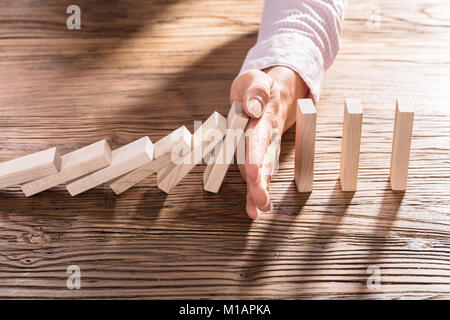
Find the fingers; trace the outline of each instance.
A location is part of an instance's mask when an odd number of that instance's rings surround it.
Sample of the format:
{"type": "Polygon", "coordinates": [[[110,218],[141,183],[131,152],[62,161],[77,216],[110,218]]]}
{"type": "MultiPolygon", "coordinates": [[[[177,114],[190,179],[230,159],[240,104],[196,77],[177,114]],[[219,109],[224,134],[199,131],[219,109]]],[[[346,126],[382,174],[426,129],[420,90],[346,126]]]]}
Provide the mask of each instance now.
{"type": "Polygon", "coordinates": [[[246,135],[246,163],[245,170],[249,179],[256,182],[260,179],[260,173],[267,147],[270,145],[273,134],[279,130],[283,130],[280,127],[282,123],[280,119],[279,105],[280,103],[280,94],[275,84],[272,88],[270,100],[266,110],[260,119],[250,119],[250,120],[247,126],[246,135]]]}
{"type": "Polygon", "coordinates": [[[233,82],[230,96],[231,102],[236,101],[242,101],[244,109],[248,116],[256,119],[261,117],[269,101],[271,89],[274,83],[273,79],[264,72],[257,70],[250,70],[243,73],[236,78],[233,82]]]}
{"type": "Polygon", "coordinates": [[[247,212],[250,217],[255,216],[255,207],[257,208],[256,212],[261,211],[265,212],[272,209],[272,205],[269,193],[268,191],[271,179],[278,167],[279,154],[281,149],[280,144],[280,136],[277,132],[272,138],[272,142],[269,146],[265,155],[261,172],[261,179],[257,182],[247,181],[247,212]]]}
{"type": "Polygon", "coordinates": [[[247,195],[246,210],[249,217],[256,220],[260,211],[268,211],[272,208],[270,196],[268,191],[271,177],[278,162],[279,148],[279,142],[278,138],[273,140],[274,133],[281,128],[282,120],[282,114],[280,111],[280,95],[278,87],[272,78],[265,73],[258,70],[250,70],[238,76],[233,82],[230,95],[231,102],[236,101],[242,101],[244,110],[251,119],[247,126],[245,137],[245,165],[240,165],[239,168],[242,176],[247,183],[247,195]],[[269,148],[273,141],[275,146],[269,148]]]}
{"type": "Polygon", "coordinates": [[[266,189],[268,190],[270,183],[272,177],[278,168],[279,162],[279,157],[281,149],[281,133],[275,129],[271,139],[271,143],[268,147],[264,159],[262,169],[262,177],[261,182],[266,189]]]}
{"type": "Polygon", "coordinates": [[[257,218],[259,213],[257,208],[252,199],[251,194],[250,195],[248,184],[247,187],[247,196],[246,207],[246,211],[249,217],[254,220],[257,218]]]}
{"type": "Polygon", "coordinates": [[[270,196],[268,191],[261,182],[255,183],[249,181],[247,191],[251,198],[254,205],[260,210],[264,212],[269,210],[271,205],[271,201],[270,196]]]}
{"type": "Polygon", "coordinates": [[[245,169],[247,176],[251,181],[256,182],[260,179],[260,173],[267,147],[268,147],[271,141],[272,127],[266,114],[260,119],[251,119],[247,127],[246,136],[246,154],[245,169]]]}

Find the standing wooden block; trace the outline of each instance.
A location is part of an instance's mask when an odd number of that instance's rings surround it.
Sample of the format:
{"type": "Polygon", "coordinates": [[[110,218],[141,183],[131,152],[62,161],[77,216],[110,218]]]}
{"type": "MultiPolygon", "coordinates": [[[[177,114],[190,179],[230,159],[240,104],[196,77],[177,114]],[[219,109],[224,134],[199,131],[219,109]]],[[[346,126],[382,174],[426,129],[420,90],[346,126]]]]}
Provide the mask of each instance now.
{"type": "Polygon", "coordinates": [[[57,148],[53,148],[46,150],[5,162],[0,163],[0,189],[6,188],[12,186],[19,185],[23,183],[56,173],[59,171],[61,164],[61,158],[57,148]]]}
{"type": "Polygon", "coordinates": [[[148,137],[144,137],[112,151],[111,156],[111,162],[110,166],[106,167],[79,179],[67,184],[67,189],[72,196],[74,196],[112,180],[140,167],[151,162],[153,158],[153,145],[151,141],[148,137]]]}
{"type": "Polygon", "coordinates": [[[231,107],[227,119],[227,134],[217,153],[213,162],[208,164],[206,168],[203,176],[204,190],[211,192],[217,193],[219,190],[228,169],[229,165],[232,161],[235,152],[241,138],[243,137],[244,131],[249,120],[249,117],[244,113],[242,102],[234,102],[231,107]]]}
{"type": "Polygon", "coordinates": [[[227,125],[225,117],[216,112],[214,112],[193,134],[191,151],[178,162],[180,163],[171,163],[157,173],[157,179],[158,187],[166,193],[170,193],[175,186],[198,164],[199,164],[206,155],[210,153],[213,149],[223,138],[225,134],[227,125]]]}
{"type": "Polygon", "coordinates": [[[341,148],[340,167],[340,178],[341,186],[343,191],[356,191],[357,187],[358,171],[359,163],[360,145],[362,126],[363,110],[359,99],[346,99],[346,105],[344,111],[343,132],[341,148]]]}
{"type": "Polygon", "coordinates": [[[186,127],[182,126],[154,144],[154,148],[153,161],[130,172],[121,177],[110,184],[111,189],[118,195],[124,192],[151,175],[166,166],[173,161],[177,161],[186,153],[190,151],[191,147],[192,135],[186,127]]]}
{"type": "Polygon", "coordinates": [[[314,168],[315,148],[316,126],[316,110],[311,99],[300,99],[298,102],[296,116],[296,126],[295,149],[295,180],[298,192],[311,192],[313,188],[314,168]]]}
{"type": "Polygon", "coordinates": [[[55,174],[38,179],[22,185],[22,190],[27,197],[34,195],[38,193],[56,186],[78,178],[103,168],[109,165],[111,161],[111,150],[106,140],[102,140],[62,156],[61,159],[61,170],[55,174]]]}
{"type": "Polygon", "coordinates": [[[412,108],[410,102],[403,99],[397,99],[395,114],[395,116],[391,160],[390,175],[391,189],[397,191],[402,191],[406,190],[407,184],[408,172],[412,135],[414,117],[414,113],[412,108]]]}

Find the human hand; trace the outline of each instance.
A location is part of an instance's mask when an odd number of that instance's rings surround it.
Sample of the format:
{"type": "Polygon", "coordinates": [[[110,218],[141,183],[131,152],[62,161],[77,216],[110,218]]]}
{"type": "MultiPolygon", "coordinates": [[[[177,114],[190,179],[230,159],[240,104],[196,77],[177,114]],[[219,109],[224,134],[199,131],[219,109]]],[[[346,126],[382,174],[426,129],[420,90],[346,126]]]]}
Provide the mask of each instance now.
{"type": "Polygon", "coordinates": [[[297,73],[286,67],[276,66],[263,71],[257,70],[250,70],[241,74],[233,81],[230,94],[230,101],[242,101],[244,109],[250,119],[245,132],[246,152],[245,164],[240,164],[239,168],[242,175],[247,184],[247,190],[246,211],[250,218],[256,219],[260,211],[268,211],[272,207],[269,192],[270,181],[278,162],[282,133],[288,129],[295,122],[296,114],[296,100],[306,96],[308,88],[297,73]]]}

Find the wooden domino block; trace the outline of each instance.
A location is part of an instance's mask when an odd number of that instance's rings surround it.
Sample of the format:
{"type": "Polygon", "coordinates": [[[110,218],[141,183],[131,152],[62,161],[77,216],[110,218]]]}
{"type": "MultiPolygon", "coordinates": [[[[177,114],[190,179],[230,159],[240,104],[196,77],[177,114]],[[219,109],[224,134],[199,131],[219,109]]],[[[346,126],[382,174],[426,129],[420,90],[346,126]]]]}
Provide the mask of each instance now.
{"type": "Polygon", "coordinates": [[[111,152],[111,163],[109,166],[67,184],[66,187],[70,194],[74,196],[117,178],[139,167],[147,164],[151,162],[153,158],[153,145],[151,141],[147,136],[130,143],[111,152]]]}
{"type": "Polygon", "coordinates": [[[316,110],[311,99],[299,99],[298,101],[296,119],[295,155],[295,180],[298,192],[311,192],[313,188],[314,166],[316,127],[316,110]]]}
{"type": "Polygon", "coordinates": [[[59,171],[61,164],[61,157],[57,148],[53,148],[46,150],[5,162],[0,163],[0,189],[6,188],[12,186],[19,185],[26,182],[57,173],[59,171]]]}
{"type": "Polygon", "coordinates": [[[124,192],[151,175],[166,166],[173,161],[176,161],[182,157],[186,151],[186,153],[190,151],[191,147],[192,135],[186,127],[182,126],[154,144],[154,148],[153,161],[130,172],[119,178],[110,184],[111,189],[118,195],[124,192]]]}
{"type": "Polygon", "coordinates": [[[61,159],[61,166],[60,171],[52,175],[41,178],[22,185],[22,190],[27,197],[34,195],[38,193],[56,186],[78,178],[103,168],[109,165],[111,161],[111,150],[106,140],[102,140],[62,156],[61,159]]]}
{"type": "Polygon", "coordinates": [[[213,161],[207,165],[203,176],[204,190],[215,193],[219,191],[221,185],[228,169],[229,165],[232,161],[235,151],[240,140],[243,137],[244,131],[249,120],[249,117],[244,113],[242,102],[234,102],[231,107],[227,119],[227,133],[213,161]]]}
{"type": "Polygon", "coordinates": [[[356,191],[357,187],[358,171],[359,163],[360,145],[362,126],[363,112],[360,100],[358,99],[347,99],[344,111],[343,131],[341,148],[340,167],[340,177],[341,187],[343,191],[356,191]]]}
{"type": "Polygon", "coordinates": [[[227,120],[223,116],[216,112],[215,112],[193,133],[192,144],[192,150],[177,163],[171,163],[157,173],[157,181],[158,187],[166,193],[170,193],[175,186],[198,164],[202,161],[203,158],[211,152],[214,148],[223,138],[226,132],[227,120]]]}
{"type": "Polygon", "coordinates": [[[407,184],[409,162],[414,118],[414,113],[410,101],[403,99],[397,99],[395,114],[395,116],[391,160],[390,175],[391,189],[397,191],[402,191],[406,190],[407,184]]]}

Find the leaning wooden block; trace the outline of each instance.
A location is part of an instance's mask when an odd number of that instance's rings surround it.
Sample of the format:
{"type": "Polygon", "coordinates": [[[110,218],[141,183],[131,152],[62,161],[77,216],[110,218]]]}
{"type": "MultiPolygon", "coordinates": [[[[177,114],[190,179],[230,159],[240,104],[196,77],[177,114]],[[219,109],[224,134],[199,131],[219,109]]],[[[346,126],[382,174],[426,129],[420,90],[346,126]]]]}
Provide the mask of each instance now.
{"type": "Polygon", "coordinates": [[[298,192],[311,192],[313,188],[314,167],[315,147],[316,125],[316,110],[311,99],[300,99],[297,106],[296,125],[295,150],[295,180],[298,192]]]}
{"type": "Polygon", "coordinates": [[[53,148],[46,150],[5,162],[0,163],[0,189],[6,188],[12,186],[19,185],[23,183],[56,173],[59,171],[61,163],[61,158],[57,148],[53,148]]]}
{"type": "Polygon", "coordinates": [[[358,99],[347,99],[344,111],[343,132],[341,148],[340,167],[340,176],[341,186],[343,191],[356,191],[357,187],[358,171],[359,164],[360,144],[362,125],[363,112],[360,100],[358,99]]]}
{"type": "Polygon", "coordinates": [[[153,158],[153,145],[151,141],[148,137],[144,137],[112,151],[111,156],[111,163],[109,166],[67,184],[67,189],[72,196],[74,196],[112,180],[117,178],[139,167],[147,164],[151,162],[153,158]]]}
{"type": "Polygon", "coordinates": [[[206,168],[203,176],[204,190],[211,192],[217,193],[219,190],[228,169],[229,165],[232,161],[235,152],[241,138],[243,137],[244,131],[249,120],[249,117],[244,113],[242,102],[234,102],[231,107],[227,119],[227,133],[222,144],[221,144],[217,154],[216,154],[213,162],[208,164],[206,168]]]}
{"type": "Polygon", "coordinates": [[[162,168],[166,166],[173,161],[176,161],[182,157],[185,153],[189,152],[191,147],[192,135],[186,127],[182,126],[154,144],[154,148],[153,161],[130,172],[121,177],[110,184],[111,189],[118,195],[124,192],[151,175],[157,172],[162,168]]]}
{"type": "Polygon", "coordinates": [[[227,121],[223,116],[216,112],[214,112],[194,133],[192,139],[192,148],[190,152],[176,163],[171,163],[158,172],[157,177],[158,188],[169,194],[175,186],[198,164],[205,158],[223,138],[226,131],[227,121]]]}
{"type": "Polygon", "coordinates": [[[106,140],[102,140],[62,156],[61,159],[61,166],[60,171],[55,174],[38,179],[22,185],[22,190],[27,197],[34,195],[38,193],[56,186],[78,178],[103,168],[109,165],[111,161],[111,150],[106,140]]]}
{"type": "Polygon", "coordinates": [[[403,99],[397,99],[395,114],[395,116],[391,159],[390,178],[391,186],[392,190],[398,191],[402,191],[406,190],[407,184],[409,162],[414,118],[414,113],[410,101],[403,99]]]}

